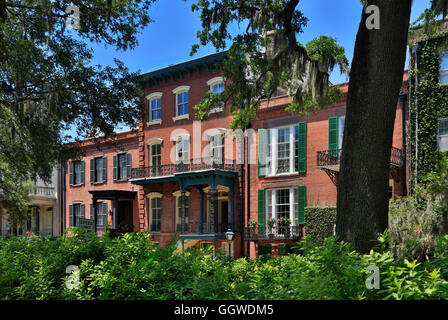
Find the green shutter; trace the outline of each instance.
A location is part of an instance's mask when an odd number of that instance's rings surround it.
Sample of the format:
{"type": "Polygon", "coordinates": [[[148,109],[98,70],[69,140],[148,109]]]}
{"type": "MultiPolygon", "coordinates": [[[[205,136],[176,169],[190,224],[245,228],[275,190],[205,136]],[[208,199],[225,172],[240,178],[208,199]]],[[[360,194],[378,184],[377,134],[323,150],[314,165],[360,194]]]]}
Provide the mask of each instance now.
{"type": "Polygon", "coordinates": [[[298,150],[298,173],[302,173],[306,172],[306,163],[307,157],[306,159],[307,151],[307,124],[305,120],[304,122],[300,122],[298,126],[298,145],[299,143],[298,150]]]}
{"type": "Polygon", "coordinates": [[[258,176],[263,178],[266,174],[266,130],[264,129],[259,129],[258,132],[258,176]]]}
{"type": "Polygon", "coordinates": [[[265,223],[265,190],[263,189],[259,189],[258,192],[258,224],[259,228],[258,233],[259,236],[264,236],[265,232],[265,227],[264,229],[265,223]]]}
{"type": "Polygon", "coordinates": [[[335,158],[338,154],[338,117],[331,117],[328,119],[329,123],[329,155],[335,158]]]}
{"type": "Polygon", "coordinates": [[[299,225],[303,225],[305,221],[305,217],[306,197],[306,186],[298,186],[298,223],[299,225]]]}

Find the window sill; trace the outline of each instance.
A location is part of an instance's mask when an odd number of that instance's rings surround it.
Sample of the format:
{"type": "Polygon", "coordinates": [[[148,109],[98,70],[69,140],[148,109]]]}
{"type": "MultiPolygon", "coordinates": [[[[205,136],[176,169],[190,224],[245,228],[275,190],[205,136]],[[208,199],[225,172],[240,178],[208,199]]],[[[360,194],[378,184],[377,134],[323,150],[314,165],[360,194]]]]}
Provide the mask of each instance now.
{"type": "Polygon", "coordinates": [[[83,184],[73,184],[69,186],[73,187],[81,187],[85,185],[83,184]]]}
{"type": "Polygon", "coordinates": [[[176,121],[185,119],[189,119],[189,114],[187,114],[183,115],[174,117],[173,118],[174,123],[176,121]]]}
{"type": "Polygon", "coordinates": [[[162,124],[162,120],[154,120],[147,122],[147,126],[149,126],[159,124],[159,125],[162,124]]]}
{"type": "Polygon", "coordinates": [[[284,173],[273,175],[265,175],[264,179],[265,178],[282,178],[290,176],[300,176],[298,175],[303,174],[305,173],[294,172],[292,173],[284,173]]]}
{"type": "Polygon", "coordinates": [[[116,182],[120,182],[118,183],[123,182],[127,182],[130,180],[126,178],[127,179],[117,179],[113,181],[116,182]]]}
{"type": "Polygon", "coordinates": [[[210,110],[209,113],[210,114],[223,112],[224,110],[224,108],[222,107],[218,107],[220,108],[215,108],[210,110]]]}
{"type": "Polygon", "coordinates": [[[107,182],[103,181],[96,181],[98,182],[94,182],[91,184],[96,185],[104,184],[107,182]]]}

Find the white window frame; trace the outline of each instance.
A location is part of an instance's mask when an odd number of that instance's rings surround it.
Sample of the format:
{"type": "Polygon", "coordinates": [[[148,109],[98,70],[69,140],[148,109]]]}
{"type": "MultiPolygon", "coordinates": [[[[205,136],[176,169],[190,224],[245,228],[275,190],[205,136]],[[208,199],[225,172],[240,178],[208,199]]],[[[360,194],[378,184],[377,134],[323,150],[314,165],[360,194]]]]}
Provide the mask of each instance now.
{"type": "Polygon", "coordinates": [[[156,192],[152,192],[148,194],[145,196],[149,199],[148,204],[148,230],[151,232],[156,233],[160,233],[162,228],[161,229],[162,224],[161,223],[163,216],[163,204],[162,206],[163,198],[163,194],[156,192]],[[161,214],[160,215],[160,230],[156,231],[151,230],[151,227],[153,219],[153,209],[159,209],[161,214]],[[160,208],[153,208],[152,205],[152,200],[156,198],[159,198],[161,203],[160,208]]]}
{"type": "Polygon", "coordinates": [[[160,119],[152,119],[152,101],[159,99],[160,99],[160,110],[162,110],[162,106],[161,102],[162,96],[163,95],[162,92],[156,92],[152,93],[146,97],[149,103],[149,118],[148,116],[149,121],[147,122],[147,126],[153,125],[156,124],[161,124],[162,122],[162,111],[160,119]]]}
{"type": "Polygon", "coordinates": [[[284,126],[272,128],[268,129],[267,139],[266,140],[266,159],[267,169],[266,176],[275,176],[295,174],[299,172],[295,168],[295,135],[296,126],[298,131],[298,125],[290,125],[288,126],[284,126]],[[278,130],[284,129],[289,128],[289,165],[290,167],[288,172],[281,173],[277,173],[278,167],[278,130]]]}
{"type": "Polygon", "coordinates": [[[172,118],[174,122],[180,120],[185,119],[189,119],[189,114],[190,108],[189,103],[190,105],[190,98],[189,91],[191,87],[186,85],[184,86],[179,86],[172,90],[173,94],[175,94],[175,112],[176,116],[172,118]],[[178,111],[179,111],[178,99],[178,95],[183,93],[186,92],[188,93],[188,98],[187,102],[188,106],[188,112],[187,114],[179,115],[178,111]]]}
{"type": "Polygon", "coordinates": [[[338,150],[340,150],[342,149],[343,137],[345,125],[345,115],[343,116],[339,116],[338,119],[338,150]],[[344,124],[343,126],[342,124],[342,119],[344,124]]]}
{"type": "Polygon", "coordinates": [[[442,133],[441,135],[441,123],[445,121],[445,125],[448,126],[448,118],[439,118],[441,119],[438,119],[437,139],[437,141],[439,150],[442,151],[448,151],[448,130],[446,133],[442,133]]]}
{"type": "Polygon", "coordinates": [[[266,203],[265,204],[266,208],[265,209],[265,217],[266,221],[271,218],[278,220],[279,218],[279,213],[277,209],[278,206],[277,201],[277,194],[279,190],[289,190],[289,218],[291,222],[291,226],[298,226],[298,195],[297,186],[292,188],[284,188],[266,189],[265,192],[266,203]],[[293,201],[290,200],[293,199],[293,201]]]}
{"type": "MultiPolygon", "coordinates": [[[[447,78],[448,76],[448,65],[446,69],[442,69],[442,63],[440,66],[440,84],[444,85],[448,85],[448,79],[447,82],[442,82],[442,73],[446,74],[447,78]]],[[[448,51],[441,53],[441,63],[445,56],[448,61],[448,51]]]]}
{"type": "MultiPolygon", "coordinates": [[[[207,81],[207,84],[210,88],[210,92],[211,90],[214,94],[213,90],[213,87],[216,85],[223,84],[225,91],[225,84],[224,80],[222,76],[218,77],[215,77],[207,81]]],[[[215,113],[224,111],[224,105],[219,105],[210,109],[209,113],[215,113]]]]}
{"type": "Polygon", "coordinates": [[[189,163],[190,147],[190,143],[189,139],[181,138],[177,140],[176,141],[176,147],[175,145],[176,151],[175,149],[176,155],[176,163],[189,163]],[[186,144],[186,152],[184,149],[181,153],[183,154],[182,158],[179,157],[179,153],[178,148],[180,144],[180,143],[185,144],[186,144]],[[186,156],[183,155],[186,154],[186,156]]]}

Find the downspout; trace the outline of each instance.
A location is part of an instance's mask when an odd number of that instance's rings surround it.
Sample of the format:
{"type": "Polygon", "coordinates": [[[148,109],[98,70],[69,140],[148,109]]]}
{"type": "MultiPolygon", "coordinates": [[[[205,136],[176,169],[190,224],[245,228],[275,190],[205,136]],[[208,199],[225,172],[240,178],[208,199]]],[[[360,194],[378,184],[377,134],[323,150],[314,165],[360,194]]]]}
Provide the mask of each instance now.
{"type": "MultiPolygon", "coordinates": [[[[246,178],[247,184],[247,191],[246,189],[247,194],[246,196],[247,202],[247,206],[246,204],[247,210],[247,221],[250,221],[250,189],[251,191],[250,182],[250,167],[249,156],[250,152],[249,147],[249,136],[248,134],[245,140],[247,139],[246,157],[246,174],[247,180],[246,178]]],[[[250,257],[250,241],[248,240],[247,239],[246,244],[247,256],[250,257]]],[[[246,129],[247,129],[251,128],[251,124],[249,124],[246,129]]]]}
{"type": "Polygon", "coordinates": [[[402,195],[405,196],[407,195],[406,175],[407,153],[406,136],[405,119],[406,97],[408,96],[404,93],[400,94],[401,109],[402,121],[402,141],[403,163],[403,176],[402,191],[402,195]]]}
{"type": "Polygon", "coordinates": [[[241,138],[242,147],[242,157],[239,159],[243,160],[240,167],[240,194],[241,194],[240,198],[241,204],[240,203],[241,217],[241,245],[240,243],[241,253],[242,257],[245,257],[244,250],[243,251],[244,245],[244,226],[245,228],[244,221],[244,207],[245,195],[244,197],[245,192],[244,188],[245,178],[244,161],[245,147],[245,140],[244,133],[241,138]]]}

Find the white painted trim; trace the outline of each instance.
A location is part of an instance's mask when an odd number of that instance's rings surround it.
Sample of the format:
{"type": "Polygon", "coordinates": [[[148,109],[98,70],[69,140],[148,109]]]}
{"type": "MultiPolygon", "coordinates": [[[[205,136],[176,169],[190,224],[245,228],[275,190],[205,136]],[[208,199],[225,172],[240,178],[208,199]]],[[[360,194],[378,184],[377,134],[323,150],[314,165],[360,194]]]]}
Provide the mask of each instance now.
{"type": "Polygon", "coordinates": [[[162,124],[162,120],[160,119],[158,120],[152,120],[146,123],[148,127],[149,126],[158,124],[162,124]]]}
{"type": "Polygon", "coordinates": [[[210,137],[218,134],[222,134],[226,133],[227,129],[225,128],[210,128],[212,129],[207,129],[205,132],[208,137],[209,135],[209,140],[210,138],[210,137]]]}
{"type": "Polygon", "coordinates": [[[163,143],[163,139],[159,138],[152,138],[154,139],[150,139],[147,143],[148,147],[149,146],[153,144],[161,144],[163,143]]]}
{"type": "Polygon", "coordinates": [[[146,95],[146,99],[150,100],[158,98],[161,98],[163,94],[162,92],[154,92],[152,93],[147,96],[146,95]]]}
{"type": "Polygon", "coordinates": [[[219,77],[215,77],[207,81],[207,85],[211,87],[213,85],[219,83],[224,83],[224,80],[222,76],[217,76],[219,77]]]}
{"type": "MultiPolygon", "coordinates": [[[[171,194],[175,197],[177,197],[181,196],[182,192],[179,190],[176,191],[171,194]]],[[[186,196],[190,196],[191,193],[188,191],[185,192],[186,196]]]]}
{"type": "Polygon", "coordinates": [[[177,87],[176,88],[172,90],[173,94],[177,94],[176,95],[179,93],[187,91],[188,92],[190,90],[191,86],[185,85],[177,87]]]}
{"type": "MultiPolygon", "coordinates": [[[[173,117],[173,121],[175,122],[176,121],[185,119],[189,119],[189,114],[184,114],[184,115],[173,117]]],[[[177,105],[176,108],[177,110],[177,105]]]]}
{"type": "Polygon", "coordinates": [[[146,195],[146,197],[150,199],[155,198],[162,198],[163,196],[163,194],[158,192],[152,192],[146,195]]]}
{"type": "Polygon", "coordinates": [[[190,134],[186,133],[180,133],[173,135],[169,138],[171,138],[171,141],[188,140],[189,142],[190,138],[190,134]]]}

